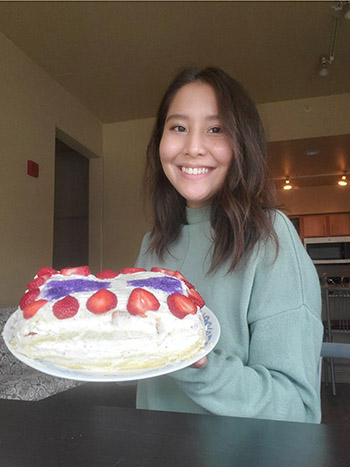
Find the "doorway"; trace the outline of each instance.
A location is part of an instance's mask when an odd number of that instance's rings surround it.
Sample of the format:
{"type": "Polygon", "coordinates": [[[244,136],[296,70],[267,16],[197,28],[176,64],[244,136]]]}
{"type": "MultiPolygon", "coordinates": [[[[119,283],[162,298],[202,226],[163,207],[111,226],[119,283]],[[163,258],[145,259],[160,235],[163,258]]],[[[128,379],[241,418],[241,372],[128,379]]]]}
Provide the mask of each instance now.
{"type": "Polygon", "coordinates": [[[67,267],[71,267],[89,264],[89,159],[58,139],[56,139],[55,158],[55,179],[54,202],[54,224],[53,247],[53,267],[58,270],[67,267]]]}

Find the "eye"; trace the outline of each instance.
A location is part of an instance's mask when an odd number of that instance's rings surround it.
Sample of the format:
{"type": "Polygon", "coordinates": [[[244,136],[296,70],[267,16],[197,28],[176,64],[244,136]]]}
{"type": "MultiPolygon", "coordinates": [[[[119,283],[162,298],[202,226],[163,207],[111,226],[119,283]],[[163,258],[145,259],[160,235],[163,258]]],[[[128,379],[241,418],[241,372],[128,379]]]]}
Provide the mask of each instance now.
{"type": "Polygon", "coordinates": [[[222,128],[218,127],[214,127],[210,129],[209,132],[210,133],[218,134],[219,133],[223,133],[223,132],[222,128]]]}
{"type": "Polygon", "coordinates": [[[185,127],[184,127],[180,125],[175,125],[171,127],[171,130],[173,130],[177,132],[182,132],[186,131],[185,127]]]}

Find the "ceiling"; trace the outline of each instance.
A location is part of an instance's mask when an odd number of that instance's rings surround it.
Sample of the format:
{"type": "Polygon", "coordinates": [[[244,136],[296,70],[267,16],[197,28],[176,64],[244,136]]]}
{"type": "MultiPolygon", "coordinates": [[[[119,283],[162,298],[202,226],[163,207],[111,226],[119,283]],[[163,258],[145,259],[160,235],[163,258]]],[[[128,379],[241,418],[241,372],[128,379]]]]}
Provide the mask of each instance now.
{"type": "MultiPolygon", "coordinates": [[[[332,23],[331,8],[336,2],[314,1],[202,2],[105,1],[85,2],[6,2],[0,1],[0,31],[6,36],[104,123],[155,116],[160,96],[177,70],[187,64],[220,66],[244,84],[256,103],[262,103],[350,92],[350,21],[342,19],[338,30],[335,57],[331,72],[327,78],[320,78],[318,74],[321,57],[329,52],[332,23]]],[[[284,178],[288,164],[302,174],[306,169],[297,162],[310,141],[299,141],[271,143],[270,156],[273,178],[284,178]]],[[[322,164],[317,161],[317,169],[331,173],[349,167],[349,136],[314,138],[324,156],[322,164]]],[[[315,176],[311,183],[326,184],[326,177],[317,181],[315,176]]]]}
{"type": "Polygon", "coordinates": [[[349,180],[350,171],[350,134],[343,135],[332,136],[273,142],[269,143],[269,163],[270,175],[274,180],[277,188],[282,188],[285,183],[286,178],[290,176],[290,184],[295,187],[304,187],[330,185],[337,185],[340,175],[346,173],[349,180]]]}

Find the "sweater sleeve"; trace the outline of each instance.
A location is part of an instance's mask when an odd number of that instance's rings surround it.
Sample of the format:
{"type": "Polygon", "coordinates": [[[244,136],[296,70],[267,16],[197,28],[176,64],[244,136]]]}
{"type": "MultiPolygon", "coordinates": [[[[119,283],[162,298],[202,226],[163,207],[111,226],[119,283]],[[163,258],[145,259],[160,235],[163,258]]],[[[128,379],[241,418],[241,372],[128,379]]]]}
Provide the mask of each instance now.
{"type": "Polygon", "coordinates": [[[202,370],[188,368],[174,373],[173,378],[183,391],[195,402],[212,414],[299,421],[320,422],[320,414],[318,405],[319,393],[317,378],[314,369],[317,368],[320,353],[319,338],[321,331],[319,323],[305,305],[298,309],[285,311],[276,316],[260,320],[251,326],[250,359],[246,365],[236,355],[214,350],[208,357],[208,366],[202,370]],[[316,327],[317,333],[312,332],[316,327]]]}
{"type": "Polygon", "coordinates": [[[249,329],[249,356],[245,362],[231,349],[218,347],[208,355],[208,366],[203,369],[187,368],[174,373],[172,377],[181,390],[197,404],[213,414],[310,422],[320,422],[320,394],[317,368],[319,364],[323,330],[320,318],[321,307],[319,282],[314,268],[288,220],[281,213],[276,230],[280,240],[280,246],[277,258],[273,258],[273,251],[268,249],[257,259],[252,287],[250,293],[247,317],[249,329]]]}

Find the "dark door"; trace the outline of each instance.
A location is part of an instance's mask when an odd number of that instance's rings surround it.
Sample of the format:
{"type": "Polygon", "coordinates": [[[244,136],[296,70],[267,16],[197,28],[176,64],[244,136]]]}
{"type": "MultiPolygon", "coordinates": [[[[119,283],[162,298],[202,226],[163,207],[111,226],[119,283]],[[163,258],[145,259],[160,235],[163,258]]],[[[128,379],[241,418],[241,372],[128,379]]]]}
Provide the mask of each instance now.
{"type": "Polygon", "coordinates": [[[88,253],[89,241],[89,233],[88,229],[89,217],[89,159],[79,153],[62,142],[56,139],[55,174],[54,215],[53,262],[53,268],[58,269],[69,267],[83,265],[88,265],[89,259],[88,253]]]}

